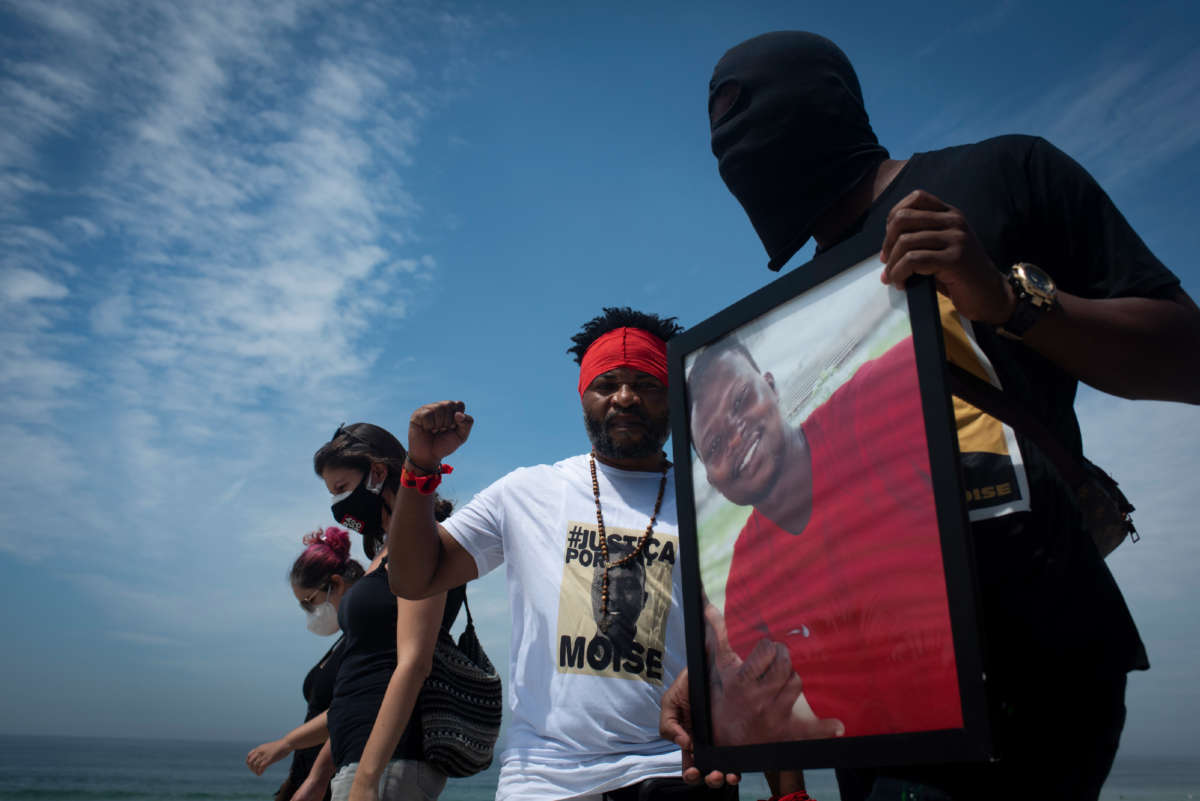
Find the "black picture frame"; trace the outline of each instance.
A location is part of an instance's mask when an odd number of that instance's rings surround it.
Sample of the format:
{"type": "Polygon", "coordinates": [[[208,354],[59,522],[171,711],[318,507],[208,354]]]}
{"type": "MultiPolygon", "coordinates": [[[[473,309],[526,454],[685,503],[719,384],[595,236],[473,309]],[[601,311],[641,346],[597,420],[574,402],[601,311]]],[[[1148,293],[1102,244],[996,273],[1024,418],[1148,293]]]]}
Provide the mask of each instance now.
{"type": "MultiPolygon", "coordinates": [[[[952,407],[947,387],[937,297],[931,280],[914,276],[903,294],[879,284],[878,241],[859,235],[842,243],[673,338],[668,347],[671,425],[676,473],[676,484],[695,763],[701,770],[746,771],[980,761],[991,757],[992,745],[986,707],[972,550],[964,501],[952,407]],[[704,467],[692,440],[692,393],[687,386],[688,366],[706,349],[728,338],[744,339],[743,332],[791,306],[817,308],[818,296],[841,279],[865,287],[868,273],[880,292],[891,292],[891,314],[902,307],[910,326],[936,524],[954,660],[952,669],[962,725],[858,734],[848,728],[842,736],[823,736],[816,739],[774,739],[746,744],[715,742],[709,666],[706,651],[702,548],[698,530],[697,491],[712,493],[706,478],[694,478],[704,467]]],[[[801,350],[794,342],[805,333],[803,325],[772,332],[769,326],[758,329],[763,343],[784,336],[774,351],[801,350]]],[[[757,476],[755,455],[744,456],[741,466],[757,476]]],[[[748,529],[739,529],[734,542],[748,529]]]]}

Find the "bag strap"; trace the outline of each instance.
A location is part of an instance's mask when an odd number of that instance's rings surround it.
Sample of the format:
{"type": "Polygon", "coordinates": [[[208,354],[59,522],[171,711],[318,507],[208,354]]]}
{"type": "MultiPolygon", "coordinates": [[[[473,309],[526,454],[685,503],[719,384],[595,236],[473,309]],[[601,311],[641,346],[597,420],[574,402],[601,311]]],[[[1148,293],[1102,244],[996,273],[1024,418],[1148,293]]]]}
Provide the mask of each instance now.
{"type": "Polygon", "coordinates": [[[1034,442],[1053,463],[1062,477],[1073,490],[1077,490],[1088,478],[1087,469],[1063,447],[1056,436],[1039,420],[1023,408],[1013,403],[1005,393],[956,364],[947,362],[947,384],[952,394],[1019,431],[1034,442]]]}
{"type": "MultiPolygon", "coordinates": [[[[467,599],[467,593],[466,584],[461,585],[463,595],[461,607],[466,609],[467,617],[467,628],[473,629],[473,618],[470,611],[467,599]]],[[[448,631],[451,629],[458,618],[458,611],[456,610],[455,617],[448,622],[444,627],[448,631]]],[[[449,591],[453,592],[454,590],[449,591]]]]}
{"type": "Polygon", "coordinates": [[[1058,439],[1043,423],[1023,408],[1013,403],[1008,395],[959,366],[947,362],[947,384],[952,394],[1007,424],[1033,441],[1052,462],[1063,479],[1078,494],[1083,486],[1089,483],[1109,496],[1122,520],[1122,525],[1134,543],[1140,539],[1130,515],[1135,510],[1114,479],[1098,466],[1083,457],[1076,458],[1067,452],[1058,439]]]}
{"type": "Polygon", "coordinates": [[[464,584],[464,592],[462,605],[467,614],[467,629],[474,629],[473,618],[470,611],[466,593],[466,589],[464,584]]]}

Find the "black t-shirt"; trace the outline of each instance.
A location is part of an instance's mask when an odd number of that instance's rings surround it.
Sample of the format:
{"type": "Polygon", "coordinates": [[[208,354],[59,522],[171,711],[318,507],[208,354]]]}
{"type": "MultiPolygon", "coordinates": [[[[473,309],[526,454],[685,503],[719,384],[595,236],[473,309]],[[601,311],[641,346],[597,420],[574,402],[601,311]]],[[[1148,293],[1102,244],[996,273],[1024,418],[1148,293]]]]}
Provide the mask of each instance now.
{"type": "Polygon", "coordinates": [[[324,656],[307,674],[302,686],[303,695],[307,703],[305,723],[328,709],[332,698],[335,680],[342,661],[345,638],[343,633],[335,642],[324,656]]]}
{"type": "MultiPolygon", "coordinates": [[[[1042,138],[1005,135],[975,144],[913,155],[857,226],[882,243],[888,211],[911,191],[922,188],[961,210],[999,271],[1019,261],[1032,262],[1049,274],[1063,291],[1086,298],[1165,297],[1179,285],[1178,279],[1156,259],[1094,180],[1081,166],[1042,138]]],[[[1081,525],[1070,493],[1039,449],[1017,433],[1030,484],[1032,510],[972,524],[981,587],[985,649],[990,675],[1020,681],[1050,674],[1065,675],[1076,669],[1122,671],[1148,667],[1142,643],[1114,580],[1081,525]]],[[[1074,409],[1077,380],[1023,344],[1000,337],[989,325],[974,326],[977,340],[995,368],[1003,389],[1041,419],[1070,453],[1082,454],[1081,436],[1074,409]]],[[[1122,465],[1108,465],[1119,480],[1122,465]]]]}
{"type": "MultiPolygon", "coordinates": [[[[397,664],[396,636],[397,620],[397,599],[388,586],[386,557],[377,569],[363,576],[345,594],[339,606],[338,619],[345,638],[341,665],[338,671],[328,712],[328,722],[333,761],[338,767],[359,761],[369,736],[389,682],[397,664]]],[[[420,703],[418,699],[392,759],[423,760],[420,703]]],[[[447,627],[457,612],[465,592],[461,586],[448,593],[443,622],[447,627]]]]}
{"type": "MultiPolygon", "coordinates": [[[[318,663],[313,666],[305,677],[302,687],[302,692],[307,704],[305,723],[328,709],[331,702],[335,680],[344,652],[344,635],[339,637],[318,663]]],[[[307,777],[322,746],[315,746],[310,748],[300,749],[294,752],[286,784],[291,785],[287,797],[299,787],[307,777]]]]}

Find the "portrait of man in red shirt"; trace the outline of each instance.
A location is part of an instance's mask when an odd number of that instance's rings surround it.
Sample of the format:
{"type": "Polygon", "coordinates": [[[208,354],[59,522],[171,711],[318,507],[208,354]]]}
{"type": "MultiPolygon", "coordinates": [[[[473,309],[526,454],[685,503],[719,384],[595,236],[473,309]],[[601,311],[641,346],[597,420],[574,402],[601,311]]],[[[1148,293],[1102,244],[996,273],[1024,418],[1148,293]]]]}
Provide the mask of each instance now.
{"type": "MultiPolygon", "coordinates": [[[[961,728],[962,716],[940,543],[912,339],[909,335],[864,363],[796,427],[786,421],[772,373],[762,371],[745,345],[732,335],[707,348],[693,361],[688,380],[692,443],[711,486],[732,503],[754,508],[734,543],[722,611],[708,610],[710,660],[716,658],[713,694],[744,692],[732,670],[751,659],[764,663],[750,672],[803,692],[792,714],[777,726],[739,727],[734,708],[753,715],[753,704],[729,703],[714,721],[717,745],[845,735],[849,737],[961,728]]],[[[775,709],[792,707],[784,691],[771,700],[775,709]]]]}

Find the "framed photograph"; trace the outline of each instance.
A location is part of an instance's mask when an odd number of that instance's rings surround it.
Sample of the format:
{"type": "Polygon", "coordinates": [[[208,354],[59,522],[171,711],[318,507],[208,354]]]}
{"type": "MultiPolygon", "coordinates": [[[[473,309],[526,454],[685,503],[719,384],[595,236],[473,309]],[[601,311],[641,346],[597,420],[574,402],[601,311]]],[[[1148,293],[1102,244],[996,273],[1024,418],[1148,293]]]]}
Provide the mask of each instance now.
{"type": "Polygon", "coordinates": [[[946,392],[938,301],[931,281],[918,276],[904,292],[881,284],[877,242],[857,236],[672,339],[668,352],[691,697],[698,767],[731,771],[882,765],[983,760],[990,752],[968,529],[950,398],[946,392]]]}

